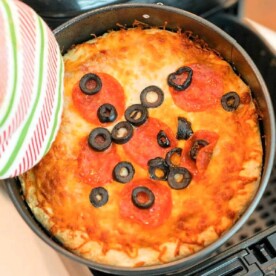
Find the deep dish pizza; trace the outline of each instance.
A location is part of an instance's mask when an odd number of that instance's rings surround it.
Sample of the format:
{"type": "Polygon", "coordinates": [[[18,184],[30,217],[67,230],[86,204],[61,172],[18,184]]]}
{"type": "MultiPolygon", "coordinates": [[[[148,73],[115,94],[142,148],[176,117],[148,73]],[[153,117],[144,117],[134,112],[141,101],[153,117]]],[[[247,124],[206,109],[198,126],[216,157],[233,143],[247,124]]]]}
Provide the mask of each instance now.
{"type": "Polygon", "coordinates": [[[258,187],[262,165],[262,149],[257,112],[248,87],[225,60],[189,33],[138,28],[114,31],[71,48],[64,57],[65,67],[65,103],[62,122],[58,136],[50,151],[38,165],[21,177],[26,200],[35,216],[65,247],[79,255],[97,262],[111,265],[133,267],[165,263],[190,255],[218,239],[223,233],[233,225],[251,201],[258,187]]]}

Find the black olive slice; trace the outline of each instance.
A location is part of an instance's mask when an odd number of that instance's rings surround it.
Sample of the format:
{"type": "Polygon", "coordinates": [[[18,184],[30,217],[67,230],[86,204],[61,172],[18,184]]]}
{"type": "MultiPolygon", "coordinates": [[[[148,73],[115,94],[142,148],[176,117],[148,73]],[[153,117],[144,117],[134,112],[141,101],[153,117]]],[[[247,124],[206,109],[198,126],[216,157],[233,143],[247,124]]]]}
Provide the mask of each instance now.
{"type": "Polygon", "coordinates": [[[236,110],[238,107],[240,103],[240,98],[238,94],[237,93],[232,91],[233,92],[229,92],[223,95],[221,99],[221,104],[223,108],[227,111],[231,112],[236,110]]]}
{"type": "Polygon", "coordinates": [[[191,127],[191,124],[186,118],[182,117],[178,117],[178,126],[176,138],[179,140],[183,139],[186,140],[190,138],[193,134],[193,131],[191,127]]]}
{"type": "Polygon", "coordinates": [[[131,198],[134,205],[139,208],[142,209],[147,209],[153,206],[155,199],[155,197],[152,191],[148,188],[144,186],[140,186],[133,189],[131,198]]]}
{"type": "Polygon", "coordinates": [[[182,167],[170,167],[170,170],[168,176],[168,183],[171,188],[174,189],[178,190],[186,188],[188,186],[192,179],[192,175],[191,174],[186,168],[182,167]]]}
{"type": "Polygon", "coordinates": [[[166,154],[165,160],[168,166],[178,166],[180,162],[180,158],[182,153],[182,149],[177,147],[172,149],[166,154]],[[178,161],[174,160],[176,159],[175,155],[177,155],[179,160],[178,161]]]}
{"type": "Polygon", "coordinates": [[[164,159],[160,157],[157,157],[148,161],[149,171],[150,177],[155,180],[167,180],[168,170],[169,169],[164,159]]]}
{"type": "Polygon", "coordinates": [[[142,90],[141,94],[140,95],[141,104],[147,108],[155,108],[159,106],[163,103],[164,99],[164,93],[159,87],[152,85],[153,86],[149,86],[142,90]],[[156,99],[151,100],[151,95],[156,99]]]}
{"type": "Polygon", "coordinates": [[[94,207],[98,208],[106,204],[108,200],[109,196],[108,197],[108,192],[105,188],[101,187],[96,187],[91,190],[89,197],[91,203],[94,207]]]}
{"type": "Polygon", "coordinates": [[[192,81],[193,70],[189,67],[187,66],[183,66],[185,67],[180,67],[176,72],[172,73],[168,76],[168,85],[172,87],[176,90],[178,91],[182,91],[188,88],[190,85],[192,81]],[[177,76],[179,76],[183,74],[183,73],[187,73],[187,77],[182,84],[178,84],[174,81],[177,80],[177,76]]]}
{"type": "Polygon", "coordinates": [[[113,141],[118,144],[123,144],[129,141],[131,138],[133,134],[133,129],[132,125],[128,122],[124,121],[117,123],[112,130],[111,135],[113,141]]]}
{"type": "Polygon", "coordinates": [[[200,149],[204,147],[209,144],[207,141],[203,140],[196,140],[193,144],[190,151],[190,155],[191,159],[196,160],[197,155],[200,149]]]}
{"type": "Polygon", "coordinates": [[[116,109],[113,105],[109,104],[102,104],[98,109],[97,114],[100,121],[100,122],[104,123],[111,122],[115,121],[117,117],[117,113],[116,109]]]}
{"type": "Polygon", "coordinates": [[[148,117],[148,112],[146,108],[143,105],[139,104],[135,104],[128,107],[125,112],[125,117],[128,122],[135,126],[139,126],[146,122],[146,121],[148,117]]]}
{"type": "Polygon", "coordinates": [[[124,162],[120,162],[114,167],[113,174],[113,178],[117,181],[122,183],[126,183],[132,180],[133,177],[135,172],[133,165],[129,162],[128,162],[122,161],[124,162]]]}
{"type": "Polygon", "coordinates": [[[107,149],[111,144],[111,136],[110,132],[106,129],[101,127],[100,127],[93,129],[90,133],[88,139],[88,143],[91,148],[97,151],[103,151],[107,149]]]}
{"type": "Polygon", "coordinates": [[[88,95],[93,95],[97,93],[101,90],[102,86],[102,82],[99,76],[95,74],[89,73],[82,77],[79,83],[79,86],[82,92],[88,95]]]}
{"type": "Polygon", "coordinates": [[[160,147],[165,148],[170,147],[170,141],[166,134],[163,130],[160,130],[157,135],[157,141],[160,147]]]}

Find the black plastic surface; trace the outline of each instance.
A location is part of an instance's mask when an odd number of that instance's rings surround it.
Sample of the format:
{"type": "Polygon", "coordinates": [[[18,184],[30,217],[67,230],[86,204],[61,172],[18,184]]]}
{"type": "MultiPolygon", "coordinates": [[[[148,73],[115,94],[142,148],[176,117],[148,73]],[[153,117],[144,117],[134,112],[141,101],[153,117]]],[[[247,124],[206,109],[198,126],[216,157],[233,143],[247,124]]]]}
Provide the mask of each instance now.
{"type": "Polygon", "coordinates": [[[34,8],[35,11],[43,17],[51,28],[55,28],[64,22],[68,20],[89,10],[97,8],[104,7],[109,5],[131,3],[147,3],[164,5],[176,7],[193,13],[201,16],[206,17],[218,12],[223,9],[228,9],[232,8],[236,6],[239,0],[180,0],[165,0],[161,1],[155,0],[103,0],[99,1],[85,0],[24,0],[22,1],[34,8]]]}
{"type": "Polygon", "coordinates": [[[29,0],[22,0],[27,4],[33,7],[37,12],[43,16],[56,18],[76,16],[77,15],[88,10],[103,7],[109,5],[131,3],[138,3],[161,4],[171,6],[186,10],[192,12],[196,14],[203,14],[212,10],[218,10],[222,8],[227,8],[233,5],[239,1],[237,0],[187,0],[183,1],[175,0],[165,0],[161,1],[155,0],[103,0],[99,1],[87,0],[29,0]]]}
{"type": "Polygon", "coordinates": [[[182,271],[173,275],[181,275],[194,276],[198,275],[205,276],[226,276],[231,275],[235,276],[242,275],[276,275],[276,226],[273,226],[251,238],[214,257],[210,258],[188,270],[182,271]]]}

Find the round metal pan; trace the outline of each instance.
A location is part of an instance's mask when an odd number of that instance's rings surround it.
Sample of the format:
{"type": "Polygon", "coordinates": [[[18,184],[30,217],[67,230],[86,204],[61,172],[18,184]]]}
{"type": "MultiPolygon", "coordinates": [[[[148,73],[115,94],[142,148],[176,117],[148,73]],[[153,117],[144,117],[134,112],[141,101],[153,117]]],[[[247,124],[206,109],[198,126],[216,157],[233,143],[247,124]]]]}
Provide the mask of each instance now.
{"type": "Polygon", "coordinates": [[[20,191],[20,187],[16,179],[12,179],[6,180],[8,190],[11,198],[19,212],[27,223],[39,237],[59,252],[76,261],[103,272],[121,275],[148,275],[171,274],[189,267],[199,262],[213,252],[228,240],[245,222],[254,210],[262,196],[268,182],[272,168],[275,151],[275,122],[273,109],[270,97],[265,84],[260,74],[250,58],[242,48],[228,35],[211,23],[195,15],[176,8],[150,4],[121,4],[107,7],[91,11],[84,14],[71,20],[57,28],[54,32],[63,54],[74,45],[90,39],[92,34],[100,35],[111,29],[117,29],[117,23],[130,27],[136,19],[151,26],[164,26],[165,22],[168,29],[174,30],[180,28],[184,30],[188,30],[198,35],[208,43],[210,47],[219,51],[224,58],[235,66],[245,81],[251,88],[256,102],[262,116],[261,125],[264,149],[262,178],[258,191],[250,205],[236,223],[216,241],[197,253],[179,260],[165,264],[146,267],[132,268],[125,268],[100,264],[83,258],[68,251],[64,248],[47,233],[37,222],[26,205],[20,191]]]}

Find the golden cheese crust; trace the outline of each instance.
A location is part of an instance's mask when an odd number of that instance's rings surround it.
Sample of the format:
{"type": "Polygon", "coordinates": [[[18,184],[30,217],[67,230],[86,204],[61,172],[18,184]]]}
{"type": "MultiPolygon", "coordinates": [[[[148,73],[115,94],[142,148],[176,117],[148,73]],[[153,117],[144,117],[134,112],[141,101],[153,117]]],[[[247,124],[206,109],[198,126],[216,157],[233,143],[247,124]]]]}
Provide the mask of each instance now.
{"type": "MultiPolygon", "coordinates": [[[[126,30],[114,31],[74,47],[64,56],[65,68],[65,103],[62,122],[58,136],[50,151],[36,167],[20,177],[27,203],[38,220],[70,250],[79,255],[97,262],[111,265],[133,267],[158,264],[172,261],[192,254],[218,239],[222,234],[232,226],[254,197],[260,179],[262,163],[262,150],[257,113],[248,87],[233,71],[230,65],[212,51],[201,47],[181,32],[175,33],[164,30],[135,28],[126,30]],[[111,131],[115,124],[124,120],[124,110],[130,105],[140,103],[140,92],[149,85],[159,86],[164,93],[164,101],[160,107],[148,109],[149,119],[142,127],[133,128],[136,133],[145,129],[156,120],[167,126],[175,135],[178,124],[178,118],[186,118],[190,122],[194,135],[186,140],[174,139],[174,147],[179,147],[184,151],[180,162],[194,175],[187,188],[178,190],[170,188],[167,181],[150,180],[152,184],[163,188],[167,196],[155,198],[163,201],[162,206],[167,206],[165,214],[156,213],[152,221],[145,222],[143,215],[127,216],[122,206],[131,206],[131,201],[125,195],[129,183],[123,184],[111,179],[108,172],[107,162],[113,166],[112,161],[130,161],[136,170],[132,182],[150,179],[148,169],[139,158],[141,152],[151,152],[156,147],[143,142],[150,136],[150,131],[146,131],[124,145],[112,143],[109,153],[94,152],[89,155],[93,150],[86,146],[87,136],[97,126],[105,127],[111,131]],[[78,88],[79,81],[85,73],[96,73],[115,84],[119,99],[118,106],[118,116],[115,122],[106,125],[87,115],[74,94],[78,88]],[[198,85],[200,100],[192,96],[182,102],[182,92],[173,91],[167,80],[168,75],[185,65],[195,69],[191,86],[198,85]],[[205,151],[201,161],[189,160],[185,151],[196,135],[201,139],[206,135],[210,138],[215,137],[215,142],[209,141],[209,151],[205,151]],[[109,196],[108,203],[97,209],[88,201],[92,187],[104,186],[109,196]],[[234,90],[240,96],[240,104],[235,111],[229,112],[221,107],[221,96],[234,90]],[[220,96],[209,97],[208,93],[216,89],[220,90],[220,96]],[[143,148],[136,146],[135,139],[141,142],[143,148]],[[90,172],[85,171],[86,166],[90,168],[90,172]],[[197,70],[203,73],[196,76],[197,70]],[[100,162],[101,166],[92,166],[100,162]],[[107,170],[104,176],[101,170],[107,170]]],[[[110,102],[107,96],[104,101],[110,102]]]]}

